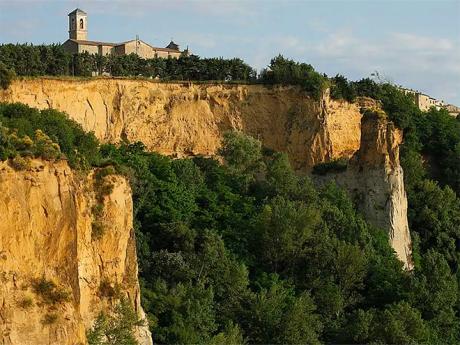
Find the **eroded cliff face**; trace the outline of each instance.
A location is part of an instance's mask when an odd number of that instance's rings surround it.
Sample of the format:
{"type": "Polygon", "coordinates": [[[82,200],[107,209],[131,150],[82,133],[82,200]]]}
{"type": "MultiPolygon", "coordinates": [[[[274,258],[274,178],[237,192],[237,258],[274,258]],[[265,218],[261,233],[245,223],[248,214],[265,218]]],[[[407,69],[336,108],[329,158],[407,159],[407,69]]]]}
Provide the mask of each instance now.
{"type": "MultiPolygon", "coordinates": [[[[140,292],[137,277],[137,262],[133,227],[132,202],[130,187],[125,179],[114,175],[106,177],[113,187],[111,193],[103,197],[101,219],[105,225],[105,234],[98,239],[92,238],[93,208],[95,201],[93,174],[75,174],[64,161],[52,163],[35,159],[27,170],[17,171],[11,168],[6,161],[0,163],[0,345],[65,345],[86,344],[85,331],[92,326],[95,319],[101,311],[109,311],[117,301],[112,292],[118,291],[129,300],[139,316],[144,317],[140,304],[140,292]],[[37,282],[52,282],[56,288],[39,286],[37,282]]],[[[150,335],[146,327],[139,327],[137,334],[141,344],[152,344],[150,335]]]]}
{"type": "Polygon", "coordinates": [[[193,155],[214,155],[219,147],[223,132],[230,129],[239,129],[262,140],[267,147],[287,153],[296,169],[307,169],[324,160],[346,156],[350,157],[360,146],[360,122],[361,116],[358,105],[340,101],[315,102],[296,87],[276,87],[268,88],[261,85],[218,85],[164,84],[151,81],[112,79],[95,79],[87,81],[42,79],[16,80],[7,91],[0,91],[0,101],[19,102],[41,109],[54,108],[65,112],[87,131],[93,131],[100,140],[115,143],[125,139],[131,142],[142,141],[148,149],[164,154],[180,156],[193,155]]]}
{"type": "Polygon", "coordinates": [[[87,81],[42,79],[16,80],[8,90],[0,92],[0,101],[20,102],[42,109],[53,108],[66,112],[86,130],[94,132],[98,138],[105,142],[142,141],[148,149],[164,154],[180,157],[191,155],[215,155],[220,145],[223,133],[230,129],[240,130],[261,140],[266,147],[287,153],[294,168],[301,172],[309,172],[314,165],[339,158],[352,159],[347,173],[331,176],[355,195],[361,196],[361,208],[371,222],[389,231],[393,247],[406,267],[410,269],[410,238],[407,225],[407,200],[404,189],[402,168],[399,163],[398,147],[402,136],[388,121],[379,118],[362,119],[361,108],[379,107],[374,100],[362,99],[353,104],[343,101],[331,100],[327,93],[320,101],[313,100],[296,87],[267,87],[260,85],[218,85],[164,84],[151,81],[112,79],[94,79],[87,81]]]}

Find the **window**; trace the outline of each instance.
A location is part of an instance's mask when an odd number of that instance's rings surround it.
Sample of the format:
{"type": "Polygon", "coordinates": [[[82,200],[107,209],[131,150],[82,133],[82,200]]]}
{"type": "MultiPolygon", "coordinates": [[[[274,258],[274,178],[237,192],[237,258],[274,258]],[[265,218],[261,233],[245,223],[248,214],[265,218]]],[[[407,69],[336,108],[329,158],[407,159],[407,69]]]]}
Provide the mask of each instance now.
{"type": "Polygon", "coordinates": [[[84,23],[83,19],[80,19],[80,29],[83,29],[84,27],[84,23]]]}
{"type": "Polygon", "coordinates": [[[75,18],[72,18],[71,28],[74,29],[75,29],[75,18]]]}

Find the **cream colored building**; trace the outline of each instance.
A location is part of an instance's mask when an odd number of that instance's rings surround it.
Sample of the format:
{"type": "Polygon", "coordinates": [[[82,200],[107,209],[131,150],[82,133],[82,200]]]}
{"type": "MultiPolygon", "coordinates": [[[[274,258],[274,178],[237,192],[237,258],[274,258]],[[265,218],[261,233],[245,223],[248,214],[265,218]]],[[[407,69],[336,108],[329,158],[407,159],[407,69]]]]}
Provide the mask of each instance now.
{"type": "Polygon", "coordinates": [[[456,106],[452,104],[449,104],[445,106],[446,110],[448,111],[450,115],[456,117],[460,115],[460,107],[456,106]]]}
{"type": "Polygon", "coordinates": [[[401,87],[398,88],[406,94],[411,94],[414,98],[415,103],[421,111],[428,111],[431,107],[435,107],[438,110],[445,107],[444,101],[435,99],[436,98],[431,97],[428,95],[421,93],[418,91],[401,87]]]}
{"type": "Polygon", "coordinates": [[[113,43],[87,40],[88,26],[87,13],[77,8],[68,14],[69,20],[69,39],[63,45],[66,51],[73,53],[80,53],[87,52],[91,54],[107,55],[111,54],[120,55],[136,54],[143,58],[153,58],[157,57],[164,58],[177,58],[183,54],[189,55],[188,48],[184,51],[180,51],[179,46],[172,41],[164,48],[156,47],[152,46],[138,38],[124,42],[118,43],[113,43]]]}
{"type": "Polygon", "coordinates": [[[444,102],[431,97],[425,94],[417,93],[415,97],[415,99],[416,103],[420,110],[424,111],[428,111],[431,107],[435,107],[438,111],[440,109],[444,106],[444,102]]]}

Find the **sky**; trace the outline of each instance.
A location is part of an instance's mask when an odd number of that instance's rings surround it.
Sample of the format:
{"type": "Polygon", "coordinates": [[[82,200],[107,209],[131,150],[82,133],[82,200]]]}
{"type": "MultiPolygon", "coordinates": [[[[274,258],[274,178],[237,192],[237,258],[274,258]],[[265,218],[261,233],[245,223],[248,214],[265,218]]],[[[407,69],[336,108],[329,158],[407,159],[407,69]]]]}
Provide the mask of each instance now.
{"type": "Polygon", "coordinates": [[[120,42],[132,39],[137,35],[143,40],[155,46],[165,47],[172,39],[183,48],[189,47],[192,52],[203,57],[240,57],[253,67],[260,69],[268,65],[271,58],[279,54],[297,61],[310,63],[317,70],[332,76],[339,73],[353,80],[369,77],[374,71],[378,71],[382,78],[397,84],[419,90],[432,96],[460,106],[460,0],[325,0],[321,1],[295,0],[154,0],[147,1],[125,0],[98,1],[94,0],[0,0],[0,43],[30,42],[34,44],[64,42],[68,37],[68,23],[67,14],[77,7],[88,13],[88,39],[101,41],[120,42]]]}

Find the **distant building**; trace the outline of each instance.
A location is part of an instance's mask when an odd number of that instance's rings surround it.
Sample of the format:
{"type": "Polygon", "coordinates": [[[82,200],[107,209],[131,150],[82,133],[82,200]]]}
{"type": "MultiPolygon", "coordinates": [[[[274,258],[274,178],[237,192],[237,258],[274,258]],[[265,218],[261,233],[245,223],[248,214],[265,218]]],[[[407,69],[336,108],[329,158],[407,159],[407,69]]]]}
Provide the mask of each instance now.
{"type": "Polygon", "coordinates": [[[69,39],[63,43],[63,47],[70,53],[80,53],[87,52],[91,54],[108,55],[108,54],[121,55],[127,55],[133,53],[138,55],[143,58],[152,58],[156,57],[165,58],[177,58],[183,54],[189,54],[188,49],[184,51],[180,51],[179,46],[172,41],[164,48],[154,47],[143,41],[138,38],[124,42],[118,43],[112,43],[88,40],[88,28],[87,13],[78,8],[68,14],[69,20],[69,39]]]}
{"type": "Polygon", "coordinates": [[[414,97],[414,101],[420,110],[424,111],[428,111],[431,107],[435,107],[438,110],[445,107],[444,101],[435,99],[435,98],[429,96],[418,91],[401,87],[399,87],[400,90],[406,94],[412,95],[414,97]]]}
{"type": "Polygon", "coordinates": [[[437,110],[444,109],[448,111],[451,116],[457,117],[460,113],[460,107],[450,104],[445,105],[444,101],[436,99],[420,92],[415,90],[406,88],[399,86],[399,90],[400,90],[406,94],[412,95],[414,97],[414,101],[420,110],[424,111],[428,111],[431,107],[435,107],[437,110]]]}
{"type": "Polygon", "coordinates": [[[460,113],[460,107],[450,104],[449,104],[445,106],[446,110],[448,111],[451,116],[457,117],[460,113]]]}

